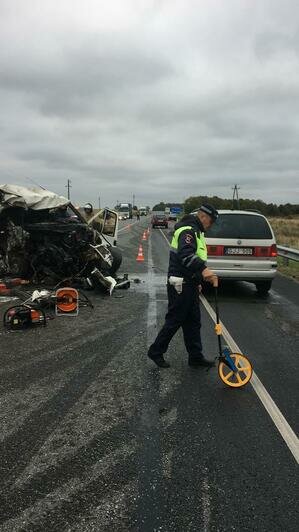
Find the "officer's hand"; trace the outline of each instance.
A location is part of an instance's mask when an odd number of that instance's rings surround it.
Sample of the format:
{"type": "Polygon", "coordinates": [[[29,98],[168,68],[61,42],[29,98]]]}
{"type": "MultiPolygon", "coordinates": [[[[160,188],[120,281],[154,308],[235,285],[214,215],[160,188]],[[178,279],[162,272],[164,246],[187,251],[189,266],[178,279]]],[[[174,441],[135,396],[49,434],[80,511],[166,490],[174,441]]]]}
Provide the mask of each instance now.
{"type": "Polygon", "coordinates": [[[212,281],[213,287],[216,288],[218,287],[218,279],[217,275],[214,275],[212,281]]]}
{"type": "Polygon", "coordinates": [[[204,280],[210,283],[215,287],[219,286],[218,285],[218,278],[214,273],[213,271],[208,268],[205,268],[202,272],[202,276],[204,280]]]}

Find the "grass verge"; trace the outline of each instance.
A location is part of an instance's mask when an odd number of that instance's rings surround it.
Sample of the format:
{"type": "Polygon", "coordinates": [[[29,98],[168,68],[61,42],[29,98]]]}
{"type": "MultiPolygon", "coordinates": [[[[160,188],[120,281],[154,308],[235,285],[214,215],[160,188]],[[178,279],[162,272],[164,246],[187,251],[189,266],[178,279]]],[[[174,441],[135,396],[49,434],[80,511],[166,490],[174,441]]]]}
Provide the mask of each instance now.
{"type": "MultiPolygon", "coordinates": [[[[290,247],[295,249],[299,249],[299,216],[294,216],[287,218],[288,217],[280,218],[270,218],[269,220],[275,235],[276,239],[278,245],[290,247]]],[[[278,256],[278,271],[290,277],[299,281],[299,262],[291,261],[287,264],[284,258],[278,256]]]]}
{"type": "Polygon", "coordinates": [[[299,262],[293,261],[289,261],[289,264],[287,265],[284,258],[280,257],[278,257],[278,271],[287,276],[299,281],[299,262]]]}

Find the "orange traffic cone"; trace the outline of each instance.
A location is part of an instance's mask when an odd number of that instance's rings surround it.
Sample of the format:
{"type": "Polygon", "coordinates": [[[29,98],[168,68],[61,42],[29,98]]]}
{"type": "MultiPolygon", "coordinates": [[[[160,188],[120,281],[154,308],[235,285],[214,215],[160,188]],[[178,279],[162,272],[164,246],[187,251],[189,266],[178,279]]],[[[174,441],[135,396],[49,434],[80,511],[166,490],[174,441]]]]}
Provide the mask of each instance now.
{"type": "Polygon", "coordinates": [[[146,241],[147,239],[147,231],[144,231],[142,238],[143,241],[146,241]]]}
{"type": "Polygon", "coordinates": [[[143,251],[141,243],[138,250],[138,254],[136,260],[136,261],[140,262],[144,261],[144,258],[143,251]]]}

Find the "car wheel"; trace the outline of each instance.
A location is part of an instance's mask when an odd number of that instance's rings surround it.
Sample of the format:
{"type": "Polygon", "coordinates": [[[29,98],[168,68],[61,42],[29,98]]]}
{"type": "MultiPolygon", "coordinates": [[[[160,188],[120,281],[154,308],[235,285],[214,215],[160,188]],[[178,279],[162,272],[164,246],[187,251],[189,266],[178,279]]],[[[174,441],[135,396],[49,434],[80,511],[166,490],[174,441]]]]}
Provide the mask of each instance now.
{"type": "Polygon", "coordinates": [[[268,280],[266,281],[257,281],[255,284],[257,290],[260,295],[266,295],[271,288],[272,282],[272,280],[268,280]]]}
{"type": "Polygon", "coordinates": [[[109,274],[112,276],[114,276],[119,268],[122,262],[122,254],[120,250],[116,247],[110,247],[109,250],[111,253],[113,257],[113,263],[110,269],[109,270],[109,274]]]}

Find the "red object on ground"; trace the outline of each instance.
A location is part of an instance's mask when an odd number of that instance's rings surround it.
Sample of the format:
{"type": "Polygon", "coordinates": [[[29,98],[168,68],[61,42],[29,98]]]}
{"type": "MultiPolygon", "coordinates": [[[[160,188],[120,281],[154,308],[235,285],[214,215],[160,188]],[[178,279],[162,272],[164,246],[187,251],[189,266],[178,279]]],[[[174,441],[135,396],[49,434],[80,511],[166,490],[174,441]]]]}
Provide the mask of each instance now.
{"type": "Polygon", "coordinates": [[[16,286],[22,285],[29,284],[29,281],[21,278],[14,278],[10,279],[3,279],[0,282],[1,285],[2,283],[7,287],[5,288],[10,288],[16,286]]]}
{"type": "Polygon", "coordinates": [[[0,296],[3,295],[9,295],[11,294],[11,290],[8,288],[7,288],[6,284],[5,284],[1,282],[0,283],[0,296]]]}

